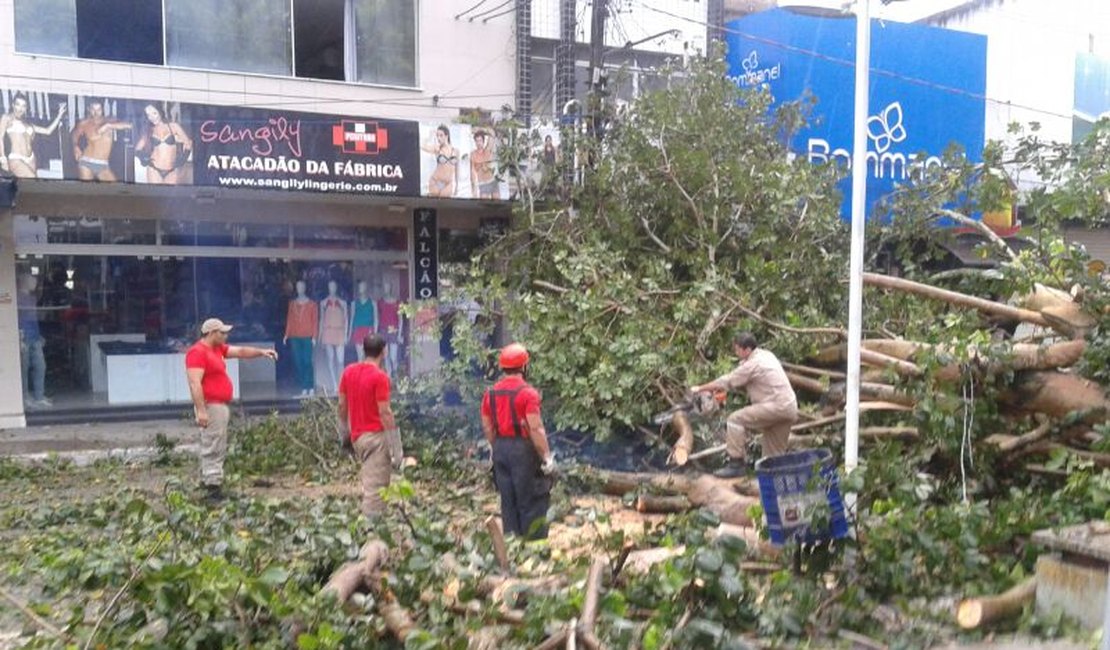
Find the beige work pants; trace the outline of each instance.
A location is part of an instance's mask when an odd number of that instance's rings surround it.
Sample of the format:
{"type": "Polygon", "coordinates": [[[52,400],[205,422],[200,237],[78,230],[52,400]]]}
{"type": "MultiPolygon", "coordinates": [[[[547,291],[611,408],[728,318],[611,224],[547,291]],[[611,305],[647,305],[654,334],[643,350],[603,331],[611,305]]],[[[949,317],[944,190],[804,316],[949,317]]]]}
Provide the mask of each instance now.
{"type": "Polygon", "coordinates": [[[385,504],[379,492],[390,484],[391,468],[388,441],[388,437],[384,432],[362,433],[353,443],[355,456],[361,464],[359,476],[362,494],[361,510],[369,518],[374,518],[385,512],[385,504]]]}
{"type": "Polygon", "coordinates": [[[209,417],[208,426],[200,430],[200,440],[199,449],[201,480],[201,484],[207,486],[221,486],[223,479],[223,466],[228,446],[228,437],[227,432],[230,415],[230,409],[227,404],[219,403],[210,403],[205,406],[209,417]]]}
{"type": "Polygon", "coordinates": [[[762,458],[784,454],[787,450],[791,427],[797,418],[797,407],[783,407],[779,405],[757,404],[742,408],[731,413],[727,418],[726,435],[726,449],[729,456],[735,459],[747,458],[747,447],[749,431],[761,433],[762,458]]]}

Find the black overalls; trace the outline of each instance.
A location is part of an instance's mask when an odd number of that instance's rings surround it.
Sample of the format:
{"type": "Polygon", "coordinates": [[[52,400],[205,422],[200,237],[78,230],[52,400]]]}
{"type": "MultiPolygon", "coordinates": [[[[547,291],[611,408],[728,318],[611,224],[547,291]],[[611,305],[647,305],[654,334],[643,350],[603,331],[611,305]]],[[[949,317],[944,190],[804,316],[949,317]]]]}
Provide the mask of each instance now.
{"type": "Polygon", "coordinates": [[[494,480],[500,494],[504,533],[518,535],[531,539],[545,539],[548,533],[547,516],[550,500],[551,481],[540,472],[541,460],[526,432],[525,426],[515,408],[515,400],[520,391],[529,386],[525,384],[511,390],[497,390],[496,386],[487,391],[490,407],[490,412],[496,434],[492,452],[494,471],[494,480]],[[498,409],[510,408],[511,426],[507,431],[501,431],[497,415],[498,409]]]}

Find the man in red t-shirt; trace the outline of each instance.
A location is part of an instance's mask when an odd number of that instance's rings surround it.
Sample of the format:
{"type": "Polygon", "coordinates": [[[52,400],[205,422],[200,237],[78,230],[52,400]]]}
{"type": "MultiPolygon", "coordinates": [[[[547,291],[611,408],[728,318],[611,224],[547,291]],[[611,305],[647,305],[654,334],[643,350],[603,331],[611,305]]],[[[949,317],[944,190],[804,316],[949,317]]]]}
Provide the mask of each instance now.
{"type": "Polygon", "coordinates": [[[337,415],[341,434],[350,438],[356,458],[361,462],[360,477],[362,496],[361,510],[368,518],[373,519],[384,513],[385,505],[379,492],[390,484],[391,466],[399,467],[401,460],[400,441],[390,403],[390,378],[381,368],[386,352],[386,340],[379,334],[367,334],[363,340],[364,359],[345,368],[339,383],[337,415]]]}
{"type": "Polygon", "coordinates": [[[551,477],[555,469],[555,462],[549,446],[540,411],[541,396],[525,379],[529,355],[524,345],[513,343],[500,350],[499,364],[506,376],[485,393],[480,409],[483,432],[492,449],[495,482],[500,494],[504,532],[534,539],[547,538],[546,519],[550,501],[551,477]]]}
{"type": "Polygon", "coordinates": [[[231,346],[227,344],[228,334],[233,327],[216,318],[208,318],[201,326],[201,338],[186,352],[185,361],[189,388],[194,406],[196,422],[200,429],[200,454],[201,484],[206,489],[208,501],[214,502],[222,499],[223,465],[227,448],[227,429],[230,413],[228,405],[233,396],[233,386],[226,369],[225,358],[241,358],[245,359],[263,357],[273,360],[278,358],[275,350],[244,346],[231,346]]]}

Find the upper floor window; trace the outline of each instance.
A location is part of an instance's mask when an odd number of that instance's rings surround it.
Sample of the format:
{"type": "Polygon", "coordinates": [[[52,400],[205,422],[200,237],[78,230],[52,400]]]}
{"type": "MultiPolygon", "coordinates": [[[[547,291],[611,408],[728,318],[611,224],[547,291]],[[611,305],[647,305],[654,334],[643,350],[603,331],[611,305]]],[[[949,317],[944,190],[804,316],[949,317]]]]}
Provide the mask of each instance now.
{"type": "Polygon", "coordinates": [[[16,51],[26,53],[173,66],[405,86],[416,86],[416,2],[412,0],[14,0],[16,51]]]}

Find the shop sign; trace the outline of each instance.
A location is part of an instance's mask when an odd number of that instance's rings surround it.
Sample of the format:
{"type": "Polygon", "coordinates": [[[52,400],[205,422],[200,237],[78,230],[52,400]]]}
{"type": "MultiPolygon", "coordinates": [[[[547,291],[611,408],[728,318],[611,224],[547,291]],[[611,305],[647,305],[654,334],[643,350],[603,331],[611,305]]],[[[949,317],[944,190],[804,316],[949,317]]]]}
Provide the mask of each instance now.
{"type": "MultiPolygon", "coordinates": [[[[928,26],[875,20],[872,25],[869,115],[867,122],[867,194],[872,205],[897,186],[942,165],[942,153],[954,142],[971,162],[981,160],[985,128],[986,37],[928,26]]],[[[778,9],[754,14],[728,23],[729,76],[743,88],[767,88],[776,104],[813,98],[817,101],[807,125],[794,136],[790,148],[813,163],[834,162],[850,169],[854,119],[855,20],[848,18],[822,18],[778,9]]],[[[842,216],[850,216],[851,195],[850,178],[841,183],[843,193],[842,216]]]]}
{"type": "Polygon", "coordinates": [[[415,297],[420,300],[430,300],[438,297],[438,231],[436,210],[428,208],[419,208],[414,211],[414,248],[415,270],[415,297]]]}
{"type": "Polygon", "coordinates": [[[332,117],[307,113],[207,106],[194,106],[191,118],[196,127],[194,160],[196,184],[232,188],[273,188],[291,190],[401,196],[419,195],[419,163],[417,157],[418,123],[394,120],[332,117]]]}
{"type": "MultiPolygon", "coordinates": [[[[410,197],[420,196],[428,180],[421,178],[420,123],[412,121],[328,115],[290,111],[0,89],[0,117],[7,133],[5,157],[0,175],[28,178],[255,189],[269,189],[410,197]]],[[[470,198],[471,193],[458,193],[457,198],[470,198]]]]}

